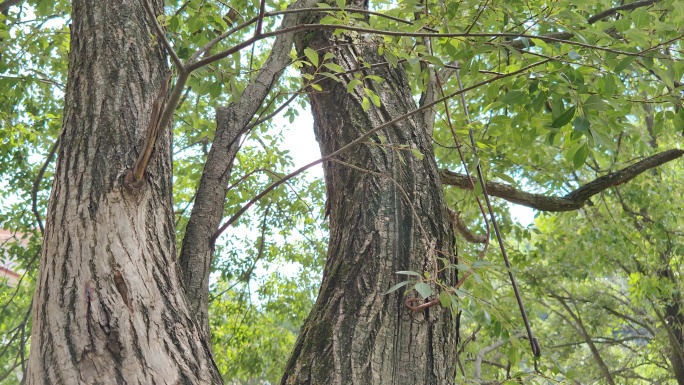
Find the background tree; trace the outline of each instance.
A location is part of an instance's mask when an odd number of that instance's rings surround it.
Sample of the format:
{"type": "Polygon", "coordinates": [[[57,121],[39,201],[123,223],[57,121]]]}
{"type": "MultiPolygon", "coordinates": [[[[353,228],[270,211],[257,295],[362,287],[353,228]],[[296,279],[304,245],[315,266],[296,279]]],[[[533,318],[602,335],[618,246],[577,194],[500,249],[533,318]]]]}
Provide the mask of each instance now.
{"type": "Polygon", "coordinates": [[[33,326],[32,353],[64,364],[29,373],[86,381],[93,368],[123,378],[150,379],[157,375],[138,364],[152,357],[134,341],[154,329],[159,337],[145,348],[163,347],[155,364],[165,368],[164,381],[187,376],[189,382],[249,379],[326,382],[367,381],[448,383],[459,362],[458,380],[482,382],[565,380],[617,382],[681,380],[680,309],[678,164],[660,166],[679,157],[683,118],[681,44],[684,5],[680,1],[522,3],[459,2],[373,2],[370,14],[358,4],[335,2],[313,12],[314,2],[291,4],[264,2],[258,4],[191,1],[167,6],[134,1],[120,5],[94,4],[8,1],[0,4],[2,51],[2,166],[3,200],[1,226],[25,234],[29,246],[3,248],[27,275],[19,287],[2,289],[1,326],[8,336],[1,357],[8,382],[26,369],[28,325],[33,326]],[[283,135],[270,119],[279,113],[294,119],[304,105],[309,94],[326,177],[327,209],[322,206],[322,182],[288,173],[292,162],[279,145],[283,135]],[[531,357],[500,255],[490,245],[497,217],[533,326],[545,350],[540,360],[531,357]],[[533,228],[513,224],[503,199],[547,211],[575,211],[541,215],[533,228]],[[320,232],[324,211],[330,215],[330,241],[323,282],[311,315],[298,332],[315,296],[327,235],[320,232]],[[35,309],[55,309],[30,325],[26,312],[36,280],[40,284],[35,309]],[[59,354],[39,337],[56,332],[71,348],[59,354]],[[485,177],[495,213],[489,216],[477,165],[485,177]],[[42,225],[52,173],[56,176],[44,234],[42,225]],[[163,92],[167,54],[173,71],[168,95],[163,92]],[[452,255],[452,224],[458,230],[459,260],[452,255]],[[49,258],[81,268],[50,270],[49,258]],[[163,361],[195,347],[187,362],[163,361]],[[460,312],[462,341],[456,347],[454,321],[460,312]],[[43,255],[40,278],[34,274],[40,243],[43,255]],[[214,343],[215,368],[208,352],[208,330],[214,343]],[[176,246],[180,250],[178,275],[173,267],[176,246]],[[125,174],[136,162],[145,173],[125,174]],[[80,218],[55,229],[70,214],[80,218]],[[294,345],[294,353],[286,367],[283,357],[294,345]],[[60,153],[54,171],[50,162],[58,148],[60,153]],[[151,163],[138,155],[152,149],[151,163]],[[67,78],[66,51],[72,58],[67,78]]]}

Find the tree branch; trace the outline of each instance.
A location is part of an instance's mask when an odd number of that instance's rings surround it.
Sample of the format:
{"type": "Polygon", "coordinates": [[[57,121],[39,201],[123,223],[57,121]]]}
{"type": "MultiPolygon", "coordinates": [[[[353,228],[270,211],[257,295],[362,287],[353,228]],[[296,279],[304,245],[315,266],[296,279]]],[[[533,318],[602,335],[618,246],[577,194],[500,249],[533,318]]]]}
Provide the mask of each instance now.
{"type": "Polygon", "coordinates": [[[612,8],[595,15],[587,20],[588,24],[592,25],[593,24],[616,13],[616,12],[624,10],[632,10],[654,4],[661,0],[644,0],[642,1],[636,1],[632,3],[626,4],[612,8]]]}
{"type": "MultiPolygon", "coordinates": [[[[587,23],[591,25],[612,15],[619,11],[626,10],[632,10],[654,4],[661,0],[644,0],[642,1],[636,1],[632,3],[619,6],[601,12],[587,19],[587,23]]],[[[574,34],[570,32],[559,32],[555,33],[551,33],[543,36],[549,38],[565,40],[572,38],[574,34]]],[[[523,42],[523,40],[515,40],[510,44],[513,48],[518,49],[534,46],[534,42],[523,42]]]]}
{"type": "MultiPolygon", "coordinates": [[[[608,188],[628,182],[640,174],[646,171],[678,158],[684,155],[684,151],[677,149],[672,149],[649,157],[623,169],[598,178],[582,186],[576,190],[562,197],[525,192],[507,184],[488,181],[485,186],[490,195],[498,197],[513,203],[522,205],[542,211],[557,212],[572,211],[581,208],[588,199],[608,188]]],[[[452,172],[448,170],[441,170],[442,184],[453,186],[462,189],[472,190],[468,175],[452,172]]]]}

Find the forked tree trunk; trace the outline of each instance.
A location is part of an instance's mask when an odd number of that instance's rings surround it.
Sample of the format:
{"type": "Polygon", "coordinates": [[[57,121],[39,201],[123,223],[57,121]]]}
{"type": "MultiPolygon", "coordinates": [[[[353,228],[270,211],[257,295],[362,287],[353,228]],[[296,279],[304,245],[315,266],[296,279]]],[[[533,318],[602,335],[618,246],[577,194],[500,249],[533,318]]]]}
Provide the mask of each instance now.
{"type": "MultiPolygon", "coordinates": [[[[122,187],[122,175],[134,162],[140,150],[150,119],[152,105],[167,67],[162,47],[152,39],[154,33],[140,0],[94,1],[74,0],[73,5],[68,79],[60,149],[48,212],[35,299],[27,384],[198,384],[221,383],[220,377],[212,359],[209,343],[196,325],[194,315],[189,312],[176,271],[176,253],[172,212],[171,159],[171,132],[165,129],[157,145],[142,188],[132,194],[122,187]]],[[[153,8],[161,14],[162,0],[152,0],[153,8]]]]}
{"type": "MultiPolygon", "coordinates": [[[[372,139],[339,157],[340,162],[325,162],[324,167],[330,222],[330,241],[324,275],[318,298],[309,317],[302,328],[281,383],[290,385],[311,384],[453,384],[455,374],[456,320],[449,309],[434,307],[414,314],[403,305],[404,290],[385,295],[389,287],[406,278],[395,273],[400,270],[427,271],[434,277],[440,266],[435,257],[452,258],[454,236],[448,221],[438,173],[432,149],[431,134],[416,115],[382,131],[372,139]],[[424,157],[415,156],[410,149],[418,150],[424,157]]],[[[380,97],[383,106],[364,112],[362,105],[363,89],[358,85],[351,94],[347,92],[347,85],[353,76],[344,74],[342,83],[327,80],[321,83],[323,91],[310,94],[317,138],[323,156],[328,155],[375,127],[416,108],[403,68],[380,67],[358,72],[363,75],[374,74],[386,80],[381,84],[365,81],[364,87],[374,90],[380,97]]],[[[300,35],[298,42],[298,53],[306,47],[317,50],[321,59],[326,52],[333,52],[336,62],[347,70],[360,69],[362,60],[370,64],[387,62],[378,52],[378,43],[337,37],[337,45],[330,33],[318,31],[300,35]]],[[[441,277],[444,282],[453,282],[453,275],[441,277]]]]}

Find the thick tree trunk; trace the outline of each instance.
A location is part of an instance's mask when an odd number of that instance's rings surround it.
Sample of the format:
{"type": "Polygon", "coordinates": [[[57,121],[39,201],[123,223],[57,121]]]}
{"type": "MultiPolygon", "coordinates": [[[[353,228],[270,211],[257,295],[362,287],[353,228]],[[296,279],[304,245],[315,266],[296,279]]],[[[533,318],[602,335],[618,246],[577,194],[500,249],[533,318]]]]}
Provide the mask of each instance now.
{"type": "MultiPolygon", "coordinates": [[[[170,130],[164,130],[158,142],[142,188],[134,193],[122,188],[122,174],[135,162],[149,123],[152,104],[166,70],[166,60],[160,44],[152,40],[154,33],[140,0],[98,1],[73,0],[71,51],[61,144],[48,212],[36,292],[34,299],[31,350],[27,378],[27,384],[197,384],[220,383],[220,377],[212,359],[209,343],[201,332],[187,306],[177,274],[172,206],[170,130]]],[[[152,0],[153,8],[160,13],[163,5],[161,0],[152,0]]]]}
{"type": "MultiPolygon", "coordinates": [[[[330,242],[324,276],[317,301],[302,329],[281,384],[453,384],[455,374],[456,320],[449,309],[435,307],[412,314],[403,304],[405,298],[403,289],[386,296],[388,288],[406,278],[395,273],[401,270],[429,272],[433,278],[441,266],[436,257],[452,258],[453,234],[449,224],[431,142],[431,134],[420,117],[414,116],[383,130],[371,141],[340,156],[338,161],[325,162],[324,167],[330,222],[330,242]],[[418,150],[424,157],[415,156],[410,149],[418,150]]],[[[330,80],[322,82],[323,91],[310,93],[317,137],[324,157],[375,127],[416,108],[403,68],[380,67],[373,70],[360,70],[363,75],[374,74],[386,80],[382,83],[365,82],[364,86],[376,91],[383,105],[365,112],[362,107],[363,90],[359,85],[349,94],[346,86],[354,75],[343,75],[344,80],[341,84],[330,80]]],[[[378,45],[371,40],[362,41],[340,38],[337,45],[329,33],[317,31],[302,35],[297,43],[299,53],[307,46],[318,51],[320,58],[327,52],[333,52],[336,62],[348,70],[361,69],[361,60],[369,64],[387,62],[378,52],[378,45]]],[[[453,275],[440,277],[443,282],[454,284],[453,275]]]]}

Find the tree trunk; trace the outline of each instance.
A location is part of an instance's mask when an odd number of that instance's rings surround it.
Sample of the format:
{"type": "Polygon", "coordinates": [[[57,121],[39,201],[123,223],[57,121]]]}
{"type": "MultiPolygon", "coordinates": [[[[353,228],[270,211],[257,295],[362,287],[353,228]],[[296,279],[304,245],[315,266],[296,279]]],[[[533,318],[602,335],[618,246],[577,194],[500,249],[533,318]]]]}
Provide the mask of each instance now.
{"type": "MultiPolygon", "coordinates": [[[[171,132],[167,127],[160,136],[141,189],[131,193],[122,187],[122,173],[134,164],[147,130],[152,105],[167,67],[161,45],[153,40],[154,32],[140,0],[108,1],[74,0],[73,6],[68,80],[60,148],[48,211],[37,286],[33,304],[33,324],[27,384],[197,384],[220,383],[221,379],[213,362],[209,343],[195,323],[194,315],[189,311],[178,279],[172,210],[171,161],[171,132]]],[[[152,7],[161,14],[162,0],[152,0],[152,7]]]]}
{"type": "MultiPolygon", "coordinates": [[[[452,258],[454,236],[449,223],[431,143],[431,134],[418,116],[413,116],[382,131],[367,143],[347,152],[324,165],[330,223],[330,240],[323,281],[316,303],[301,330],[281,384],[449,384],[455,382],[457,321],[450,310],[436,306],[414,314],[404,306],[404,290],[385,295],[390,287],[406,278],[395,273],[401,270],[429,272],[434,278],[441,267],[436,258],[452,258]],[[421,152],[416,156],[411,149],[421,152]]],[[[327,155],[356,139],[369,130],[416,108],[403,68],[380,67],[358,71],[364,75],[373,74],[386,80],[380,84],[366,80],[363,86],[372,89],[381,98],[382,106],[365,111],[362,107],[363,88],[359,85],[349,94],[346,88],[354,74],[341,75],[343,82],[321,81],[323,91],[310,93],[316,135],[323,155],[327,155]]],[[[300,35],[297,41],[298,53],[308,46],[318,52],[321,59],[326,52],[333,52],[336,62],[347,70],[359,70],[362,61],[370,64],[388,62],[378,53],[378,46],[374,41],[337,37],[338,45],[330,33],[318,31],[300,35]]],[[[455,283],[452,269],[452,273],[441,278],[445,284],[455,283]]],[[[313,74],[312,66],[304,69],[313,74]]]]}

